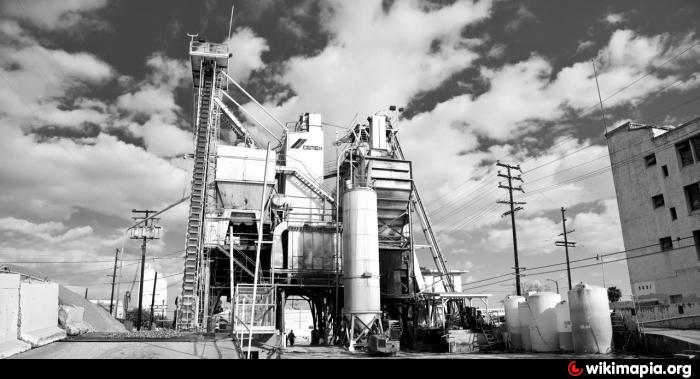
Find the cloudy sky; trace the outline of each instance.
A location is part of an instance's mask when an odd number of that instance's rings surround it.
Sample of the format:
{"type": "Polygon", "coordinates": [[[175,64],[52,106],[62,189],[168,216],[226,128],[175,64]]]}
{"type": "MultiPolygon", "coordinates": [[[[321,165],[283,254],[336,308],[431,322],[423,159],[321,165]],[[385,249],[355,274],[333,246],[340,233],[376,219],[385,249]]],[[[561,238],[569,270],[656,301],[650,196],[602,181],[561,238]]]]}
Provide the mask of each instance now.
{"type": "MultiPolygon", "coordinates": [[[[321,112],[326,123],[342,126],[392,105],[405,106],[398,132],[450,267],[471,270],[463,279],[469,292],[489,292],[500,298],[513,291],[510,220],[500,217],[506,192],[498,189],[495,160],[522,165],[525,193],[516,196],[527,203],[517,217],[521,265],[532,270],[524,281],[552,285],[548,278],[566,284],[563,266],[539,267],[564,262],[563,249],[553,246],[561,230],[560,206],[566,207],[573,240],[572,260],[623,250],[618,214],[591,61],[596,63],[608,127],[626,121],[671,125],[696,116],[700,97],[698,1],[591,1],[427,0],[387,1],[237,0],[232,35],[228,40],[231,1],[1,0],[0,9],[0,150],[5,158],[0,166],[0,262],[21,262],[63,283],[90,289],[91,298],[108,298],[112,261],[134,208],[160,209],[188,193],[190,162],[181,156],[192,152],[192,82],[187,54],[188,33],[197,33],[211,41],[228,43],[233,53],[231,73],[281,120],[294,121],[301,112],[321,112]]],[[[149,262],[171,282],[171,298],[178,294],[187,207],[179,206],[163,216],[164,238],[149,244],[149,262]]],[[[626,262],[605,264],[605,282],[630,294],[626,262]]],[[[130,288],[135,273],[139,244],[126,241],[123,287],[130,288]]],[[[603,284],[600,265],[573,270],[573,280],[603,284]]],[[[327,127],[329,143],[338,128],[327,127]]],[[[422,253],[421,265],[433,264],[422,253]]],[[[599,262],[585,259],[576,266],[599,262]]]]}

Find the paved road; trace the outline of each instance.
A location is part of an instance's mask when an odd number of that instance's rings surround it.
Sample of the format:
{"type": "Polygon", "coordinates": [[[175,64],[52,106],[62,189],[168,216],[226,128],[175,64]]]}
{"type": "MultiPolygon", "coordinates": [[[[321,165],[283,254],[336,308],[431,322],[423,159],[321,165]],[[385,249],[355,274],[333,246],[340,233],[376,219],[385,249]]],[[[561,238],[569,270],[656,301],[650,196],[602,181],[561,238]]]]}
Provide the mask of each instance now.
{"type": "Polygon", "coordinates": [[[223,340],[215,341],[179,342],[78,342],[57,342],[22,353],[10,358],[12,359],[72,359],[76,358],[83,359],[232,359],[236,356],[232,342],[223,340]]]}
{"type": "MultiPolygon", "coordinates": [[[[28,351],[10,358],[11,359],[71,359],[75,358],[86,359],[235,359],[236,356],[232,342],[223,338],[215,340],[191,342],[85,342],[58,342],[28,351]]],[[[607,359],[612,358],[636,358],[630,355],[598,355],[546,354],[512,354],[494,353],[490,354],[482,353],[456,354],[422,353],[410,353],[402,352],[396,357],[403,359],[513,359],[536,358],[542,359],[555,358],[562,358],[566,359],[577,358],[607,359]]],[[[350,352],[341,347],[333,346],[298,346],[288,347],[282,355],[282,359],[365,359],[372,358],[363,352],[350,352]]]]}
{"type": "MultiPolygon", "coordinates": [[[[549,359],[553,358],[570,359],[575,358],[582,359],[586,358],[597,359],[611,359],[638,358],[631,355],[593,354],[581,355],[546,353],[515,354],[499,353],[469,353],[457,354],[435,353],[414,353],[402,352],[395,358],[404,359],[482,359],[486,358],[493,359],[549,359]]],[[[324,358],[343,359],[363,359],[372,358],[363,352],[350,352],[341,347],[333,346],[307,346],[300,346],[288,347],[283,354],[282,359],[320,359],[324,358]]]]}

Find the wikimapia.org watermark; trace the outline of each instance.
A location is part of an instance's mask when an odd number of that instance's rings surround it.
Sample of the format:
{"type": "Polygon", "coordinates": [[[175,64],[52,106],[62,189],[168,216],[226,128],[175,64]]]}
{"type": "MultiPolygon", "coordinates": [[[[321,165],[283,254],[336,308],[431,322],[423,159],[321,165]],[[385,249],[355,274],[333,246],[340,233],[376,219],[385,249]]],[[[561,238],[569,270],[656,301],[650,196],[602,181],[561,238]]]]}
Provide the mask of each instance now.
{"type": "Polygon", "coordinates": [[[571,376],[576,377],[581,376],[584,372],[589,375],[639,375],[640,379],[647,375],[680,375],[684,378],[691,377],[692,366],[689,364],[654,364],[652,361],[647,364],[617,364],[614,362],[610,363],[603,361],[596,364],[586,364],[584,369],[577,367],[575,361],[571,361],[568,366],[568,371],[571,376]]]}

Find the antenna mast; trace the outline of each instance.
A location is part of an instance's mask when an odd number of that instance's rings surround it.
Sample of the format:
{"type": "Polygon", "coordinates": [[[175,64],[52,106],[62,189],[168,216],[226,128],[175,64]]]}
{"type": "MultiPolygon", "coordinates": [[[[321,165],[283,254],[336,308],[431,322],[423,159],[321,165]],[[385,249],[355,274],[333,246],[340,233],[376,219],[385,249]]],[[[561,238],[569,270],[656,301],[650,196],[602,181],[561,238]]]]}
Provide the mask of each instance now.
{"type": "Polygon", "coordinates": [[[600,105],[601,112],[604,126],[604,137],[607,133],[607,128],[604,110],[602,100],[602,98],[600,94],[600,89],[598,81],[597,73],[595,65],[594,60],[591,60],[592,66],[593,64],[594,73],[597,89],[600,105]]]}
{"type": "Polygon", "coordinates": [[[234,4],[232,3],[231,11],[230,22],[228,35],[228,39],[230,40],[232,31],[232,27],[234,11],[234,4]]]}

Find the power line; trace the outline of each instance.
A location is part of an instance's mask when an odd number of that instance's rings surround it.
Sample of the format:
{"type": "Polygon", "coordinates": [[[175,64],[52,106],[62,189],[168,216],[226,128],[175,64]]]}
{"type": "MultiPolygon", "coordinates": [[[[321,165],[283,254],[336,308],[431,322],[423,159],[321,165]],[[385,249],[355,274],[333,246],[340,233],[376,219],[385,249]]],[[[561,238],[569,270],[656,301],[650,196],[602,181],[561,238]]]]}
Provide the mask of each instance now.
{"type": "MultiPolygon", "coordinates": [[[[31,264],[80,264],[84,264],[107,263],[105,262],[113,263],[113,260],[105,261],[40,261],[6,261],[2,260],[0,264],[7,263],[18,264],[22,263],[31,264]]],[[[173,255],[184,253],[184,250],[179,250],[174,252],[159,256],[154,256],[147,259],[150,260],[177,259],[179,259],[182,257],[174,257],[173,255]]],[[[141,258],[135,258],[133,259],[123,259],[120,261],[128,262],[139,261],[140,263],[141,258]]]]}
{"type": "MultiPolygon", "coordinates": [[[[690,46],[678,54],[670,58],[658,66],[624,86],[605,98],[600,102],[605,102],[631,87],[646,77],[650,75],[657,69],[662,67],[681,56],[691,49],[700,44],[700,41],[690,46]]],[[[561,160],[576,153],[598,145],[591,144],[566,154],[561,157],[538,166],[525,172],[528,173],[561,160]]],[[[454,200],[450,201],[442,206],[453,205],[454,204],[454,200]]],[[[569,141],[566,138],[565,140],[559,142],[558,145],[569,141]]],[[[692,99],[686,103],[700,99],[700,95],[698,98],[692,99]]],[[[591,107],[593,110],[598,105],[596,104],[591,107]]],[[[459,211],[454,210],[450,215],[454,214],[459,211]]],[[[587,109],[581,113],[586,113],[587,109]]],[[[568,139],[573,139],[573,137],[569,137],[568,139]]]]}
{"type": "MultiPolygon", "coordinates": [[[[610,256],[626,253],[658,246],[658,243],[654,243],[649,245],[603,254],[597,256],[582,258],[570,261],[570,263],[575,263],[601,259],[610,256]]],[[[524,276],[529,276],[566,271],[566,268],[558,269],[549,271],[530,273],[531,270],[537,270],[559,266],[567,264],[565,262],[558,263],[539,266],[527,269],[528,274],[521,274],[524,276]]],[[[492,280],[507,276],[513,275],[513,273],[507,273],[463,284],[463,286],[467,286],[473,284],[492,280]]],[[[664,250],[652,253],[653,254],[663,253],[673,250],[677,250],[695,246],[694,242],[692,245],[666,250],[664,250]]],[[[588,267],[591,267],[600,263],[594,263],[594,264],[572,267],[572,269],[588,267]]],[[[675,241],[680,241],[692,238],[695,236],[678,237],[675,241]]],[[[642,255],[625,258],[623,259],[631,259],[637,257],[646,256],[651,254],[643,254],[642,255]]],[[[486,286],[501,283],[502,281],[490,283],[483,286],[486,286]]],[[[607,261],[604,263],[612,263],[620,260],[613,260],[611,261],[607,261]]],[[[482,286],[474,288],[481,288],[482,286]]]]}

